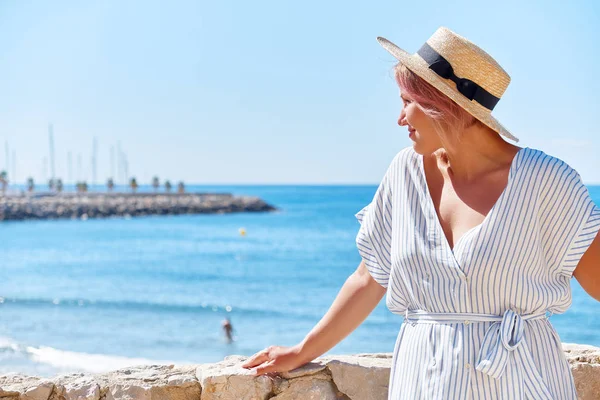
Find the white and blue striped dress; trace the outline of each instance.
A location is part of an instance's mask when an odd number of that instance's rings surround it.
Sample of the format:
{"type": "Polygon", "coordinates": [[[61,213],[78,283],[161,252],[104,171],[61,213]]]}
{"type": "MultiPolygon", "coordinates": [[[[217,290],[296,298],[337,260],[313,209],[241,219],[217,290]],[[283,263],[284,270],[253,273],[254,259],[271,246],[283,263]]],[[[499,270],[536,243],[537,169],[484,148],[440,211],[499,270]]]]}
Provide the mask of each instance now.
{"type": "Polygon", "coordinates": [[[482,223],[465,233],[451,249],[439,221],[426,183],[422,156],[407,146],[394,158],[371,203],[356,215],[361,224],[357,239],[358,249],[374,279],[387,289],[386,304],[391,311],[405,316],[394,349],[388,399],[577,399],[573,379],[561,347],[561,341],[546,315],[565,312],[571,304],[570,279],[579,260],[600,228],[600,210],[593,202],[578,173],[566,163],[541,151],[527,147],[519,150],[511,164],[507,186],[482,223]]]}

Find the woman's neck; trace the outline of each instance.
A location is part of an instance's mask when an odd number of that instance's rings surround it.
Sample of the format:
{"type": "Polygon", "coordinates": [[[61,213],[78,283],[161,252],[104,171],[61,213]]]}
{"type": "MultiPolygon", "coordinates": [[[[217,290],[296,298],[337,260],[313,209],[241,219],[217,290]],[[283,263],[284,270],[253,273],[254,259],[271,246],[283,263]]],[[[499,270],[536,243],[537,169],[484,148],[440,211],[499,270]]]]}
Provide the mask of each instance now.
{"type": "Polygon", "coordinates": [[[503,140],[497,132],[479,124],[474,124],[456,135],[448,135],[442,139],[442,146],[431,155],[435,158],[440,169],[445,169],[453,180],[465,183],[476,182],[483,176],[495,171],[509,167],[515,155],[521,148],[503,140]]]}

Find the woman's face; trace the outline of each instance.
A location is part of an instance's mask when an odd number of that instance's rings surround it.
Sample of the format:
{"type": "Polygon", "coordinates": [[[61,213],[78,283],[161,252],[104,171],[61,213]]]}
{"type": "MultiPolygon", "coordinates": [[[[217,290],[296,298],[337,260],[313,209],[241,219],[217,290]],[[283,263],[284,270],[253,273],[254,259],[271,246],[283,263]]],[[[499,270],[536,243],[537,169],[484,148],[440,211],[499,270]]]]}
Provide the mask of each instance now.
{"type": "Polygon", "coordinates": [[[420,154],[430,154],[443,146],[435,129],[431,118],[425,114],[409,96],[401,93],[401,98],[403,103],[403,107],[398,120],[398,125],[408,127],[409,137],[413,142],[414,151],[420,154]]]}

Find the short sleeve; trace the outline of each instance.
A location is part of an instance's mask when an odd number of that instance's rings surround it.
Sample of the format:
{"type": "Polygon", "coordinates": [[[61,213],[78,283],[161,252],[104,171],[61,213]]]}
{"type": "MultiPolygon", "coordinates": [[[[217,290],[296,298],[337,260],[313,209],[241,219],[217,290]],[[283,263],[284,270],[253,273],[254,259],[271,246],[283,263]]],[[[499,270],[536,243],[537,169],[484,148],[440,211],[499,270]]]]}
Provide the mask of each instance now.
{"type": "Polygon", "coordinates": [[[379,186],[371,203],[366,206],[355,215],[361,225],[356,238],[356,242],[358,250],[367,268],[374,280],[387,289],[391,265],[392,221],[392,205],[391,170],[391,166],[379,186]]]}
{"type": "Polygon", "coordinates": [[[583,183],[578,172],[563,162],[547,188],[548,192],[543,196],[547,199],[543,217],[548,231],[548,242],[546,247],[549,252],[548,256],[551,266],[555,266],[560,274],[571,277],[580,260],[593,241],[600,228],[600,210],[591,197],[587,188],[583,183]]]}

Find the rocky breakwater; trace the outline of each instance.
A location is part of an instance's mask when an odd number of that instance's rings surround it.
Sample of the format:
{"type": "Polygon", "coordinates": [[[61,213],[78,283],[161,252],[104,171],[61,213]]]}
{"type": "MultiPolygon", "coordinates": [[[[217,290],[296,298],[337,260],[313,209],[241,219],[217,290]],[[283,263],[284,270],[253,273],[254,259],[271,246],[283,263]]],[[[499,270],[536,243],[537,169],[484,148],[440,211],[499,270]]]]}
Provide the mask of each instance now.
{"type": "MultiPolygon", "coordinates": [[[[219,363],[181,366],[166,365],[162,366],[139,366],[98,375],[72,374],[46,379],[15,374],[0,377],[0,400],[185,400],[386,400],[391,364],[391,354],[364,354],[357,355],[323,357],[296,370],[279,375],[254,377],[239,366],[247,357],[231,356],[219,363]]],[[[574,375],[578,398],[584,400],[600,399],[600,348],[582,345],[564,344],[563,348],[574,375]]]]}
{"type": "Polygon", "coordinates": [[[189,193],[184,194],[152,193],[58,193],[56,194],[32,194],[0,196],[0,220],[8,221],[15,220],[42,219],[76,219],[103,218],[117,216],[128,217],[156,215],[201,214],[212,213],[257,212],[273,211],[277,209],[257,197],[235,196],[230,194],[210,193],[189,193]]]}

